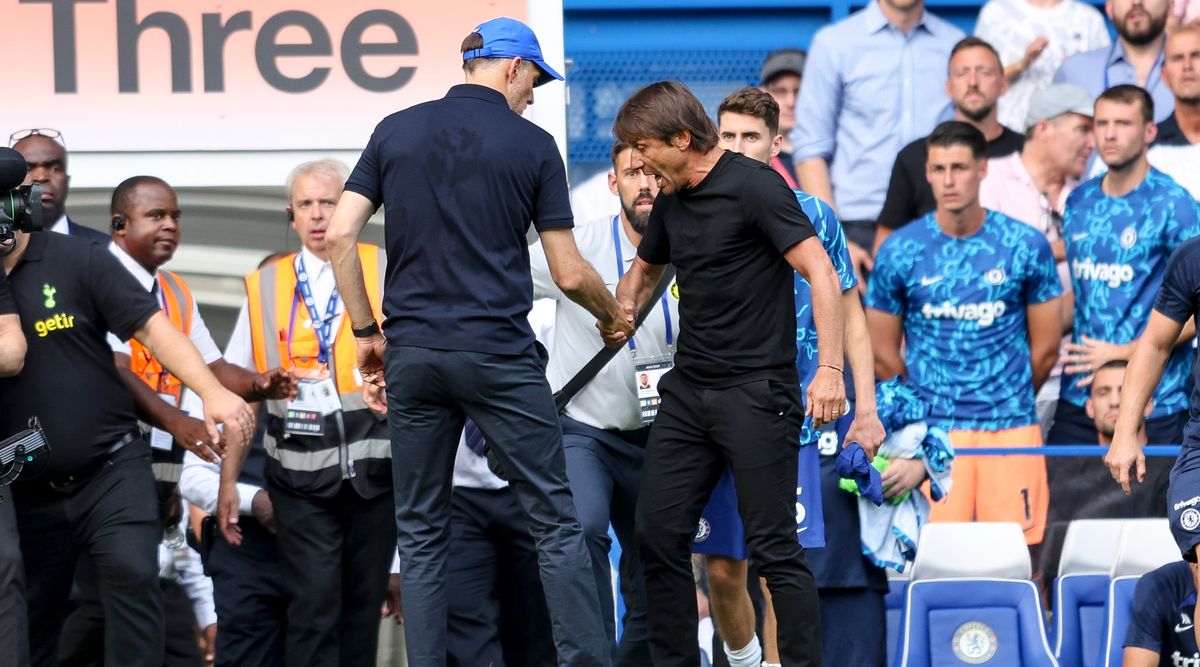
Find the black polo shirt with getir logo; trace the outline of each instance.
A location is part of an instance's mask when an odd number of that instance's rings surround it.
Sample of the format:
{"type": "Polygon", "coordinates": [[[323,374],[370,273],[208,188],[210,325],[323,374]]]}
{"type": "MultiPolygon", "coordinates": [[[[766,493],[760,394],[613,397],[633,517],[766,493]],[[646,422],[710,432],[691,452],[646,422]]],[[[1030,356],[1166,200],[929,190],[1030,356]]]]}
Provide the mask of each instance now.
{"type": "Polygon", "coordinates": [[[160,309],[158,303],[103,246],[84,239],[53,233],[32,233],[23,257],[8,276],[28,348],[23,370],[17,377],[0,379],[0,436],[6,437],[27,428],[30,416],[38,416],[52,451],[22,473],[21,479],[62,479],[96,465],[111,445],[138,427],[134,403],[119,375],[105,333],[110,331],[126,341],[160,309]]]}

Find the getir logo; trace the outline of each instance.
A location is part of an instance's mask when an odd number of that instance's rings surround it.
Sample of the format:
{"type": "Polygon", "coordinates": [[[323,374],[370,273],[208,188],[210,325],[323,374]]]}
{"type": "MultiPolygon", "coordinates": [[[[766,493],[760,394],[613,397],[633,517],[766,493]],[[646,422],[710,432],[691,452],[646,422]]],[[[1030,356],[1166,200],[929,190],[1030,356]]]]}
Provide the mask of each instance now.
{"type": "Polygon", "coordinates": [[[950,319],[968,321],[975,321],[982,327],[990,326],[1000,317],[1004,314],[1006,307],[1003,301],[998,300],[993,302],[972,303],[956,305],[946,301],[939,305],[928,303],[922,307],[921,312],[926,319],[950,319]]]}
{"type": "Polygon", "coordinates": [[[39,337],[46,337],[49,332],[66,329],[70,329],[74,327],[74,316],[63,313],[60,313],[34,323],[34,328],[39,337]]]}
{"type": "Polygon", "coordinates": [[[1081,260],[1074,260],[1071,265],[1072,271],[1075,279],[1080,280],[1096,281],[1105,283],[1111,288],[1116,288],[1133,280],[1134,270],[1130,265],[1126,264],[1095,262],[1088,258],[1081,260]]]}

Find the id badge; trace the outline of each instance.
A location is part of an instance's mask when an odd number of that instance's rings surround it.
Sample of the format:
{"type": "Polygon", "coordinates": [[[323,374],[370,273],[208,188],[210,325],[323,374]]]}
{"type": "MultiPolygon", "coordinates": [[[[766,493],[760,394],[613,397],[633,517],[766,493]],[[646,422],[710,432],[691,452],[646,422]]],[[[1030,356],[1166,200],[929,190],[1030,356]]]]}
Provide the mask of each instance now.
{"type": "Polygon", "coordinates": [[[333,381],[327,377],[322,379],[301,379],[298,384],[296,397],[287,404],[285,415],[285,430],[288,435],[324,436],[324,417],[341,410],[341,401],[333,381]]]}
{"type": "Polygon", "coordinates": [[[634,378],[638,394],[639,408],[642,422],[646,424],[652,423],[657,415],[661,399],[658,388],[659,382],[662,376],[673,368],[673,356],[655,356],[657,357],[634,358],[634,378]]]}
{"type": "MultiPolygon", "coordinates": [[[[153,449],[164,451],[171,451],[173,444],[173,436],[168,432],[164,430],[152,427],[150,435],[150,444],[153,449]]],[[[160,393],[159,397],[172,406],[176,405],[176,400],[173,395],[165,393],[160,393]]]]}

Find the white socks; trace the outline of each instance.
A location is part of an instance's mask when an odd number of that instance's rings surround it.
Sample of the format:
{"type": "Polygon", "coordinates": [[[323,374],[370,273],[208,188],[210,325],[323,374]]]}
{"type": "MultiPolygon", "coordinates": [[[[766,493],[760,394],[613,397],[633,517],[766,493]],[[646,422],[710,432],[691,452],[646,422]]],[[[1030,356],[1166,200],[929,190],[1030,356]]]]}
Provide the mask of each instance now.
{"type": "Polygon", "coordinates": [[[728,643],[723,643],[724,650],[728,659],[730,667],[759,667],[762,659],[762,650],[758,638],[756,634],[747,645],[741,649],[735,650],[731,649],[728,643]]]}

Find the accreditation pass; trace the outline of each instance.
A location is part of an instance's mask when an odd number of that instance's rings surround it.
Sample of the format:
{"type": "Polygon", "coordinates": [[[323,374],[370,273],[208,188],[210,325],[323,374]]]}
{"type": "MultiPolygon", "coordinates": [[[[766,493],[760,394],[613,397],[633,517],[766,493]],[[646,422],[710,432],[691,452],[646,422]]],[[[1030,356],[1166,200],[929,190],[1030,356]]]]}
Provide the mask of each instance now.
{"type": "Polygon", "coordinates": [[[635,357],[634,370],[635,385],[637,389],[641,421],[646,424],[652,423],[656,417],[661,401],[658,385],[662,376],[673,368],[673,356],[635,357]]]}

